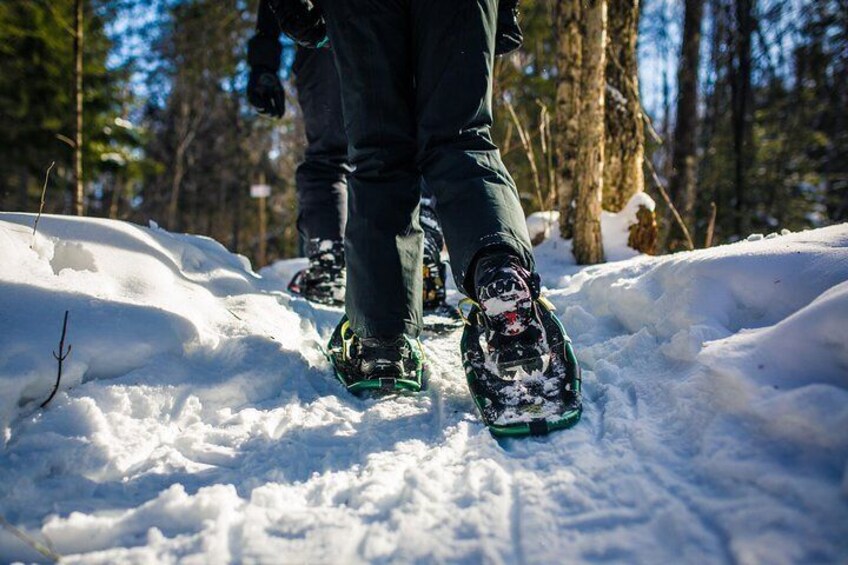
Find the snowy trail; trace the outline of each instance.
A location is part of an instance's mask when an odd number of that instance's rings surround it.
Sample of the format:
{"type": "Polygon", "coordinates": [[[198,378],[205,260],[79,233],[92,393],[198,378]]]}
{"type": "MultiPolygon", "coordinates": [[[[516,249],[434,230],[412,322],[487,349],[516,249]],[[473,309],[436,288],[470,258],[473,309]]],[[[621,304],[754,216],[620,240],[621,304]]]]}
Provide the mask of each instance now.
{"type": "MultiPolygon", "coordinates": [[[[568,262],[563,242],[549,241],[537,249],[543,278],[584,366],[585,413],[577,427],[543,438],[495,441],[478,421],[461,372],[457,334],[424,338],[431,372],[428,390],[420,395],[362,399],[351,397],[334,381],[317,345],[325,340],[341,313],[278,292],[296,262],[280,263],[259,277],[212,240],[100,220],[45,217],[32,250],[31,215],[0,214],[0,423],[5,429],[0,461],[0,515],[39,540],[47,538],[69,563],[154,562],[541,562],[839,562],[848,558],[848,291],[848,225],[661,258],[638,258],[581,270],[568,262]],[[53,357],[63,310],[71,309],[69,339],[74,346],[61,392],[45,410],[36,409],[56,377],[53,357]]],[[[39,555],[0,529],[0,561],[39,559],[39,555]]]]}

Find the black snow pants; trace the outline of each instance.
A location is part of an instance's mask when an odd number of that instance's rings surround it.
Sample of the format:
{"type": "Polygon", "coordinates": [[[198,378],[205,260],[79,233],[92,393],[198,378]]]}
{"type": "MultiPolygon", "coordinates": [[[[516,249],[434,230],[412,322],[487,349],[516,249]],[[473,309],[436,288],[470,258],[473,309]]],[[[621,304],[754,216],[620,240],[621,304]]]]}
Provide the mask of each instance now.
{"type": "MultiPolygon", "coordinates": [[[[298,47],[292,68],[295,79],[298,101],[303,115],[307,142],[304,158],[296,170],[296,182],[298,205],[298,231],[304,243],[310,239],[331,240],[342,240],[347,218],[347,176],[353,171],[348,162],[348,143],[344,126],[339,79],[332,53],[329,49],[313,49],[298,47]]],[[[434,196],[422,181],[422,195],[429,203],[434,196]]]]}
{"type": "Polygon", "coordinates": [[[531,246],[516,187],[505,168],[489,132],[492,124],[492,77],[498,0],[320,0],[340,75],[350,161],[355,170],[349,178],[349,209],[345,240],[347,269],[346,310],[355,333],[361,337],[418,336],[421,326],[422,243],[418,212],[421,176],[434,194],[458,288],[473,295],[468,273],[479,251],[492,247],[509,247],[532,269],[534,265],[531,246]]]}
{"type": "Polygon", "coordinates": [[[335,68],[332,52],[328,49],[311,49],[298,47],[292,68],[295,79],[298,100],[303,114],[307,144],[303,162],[297,167],[296,182],[298,205],[297,227],[303,242],[313,239],[342,240],[347,216],[347,176],[351,171],[347,154],[347,138],[345,134],[338,74],[335,68]]]}

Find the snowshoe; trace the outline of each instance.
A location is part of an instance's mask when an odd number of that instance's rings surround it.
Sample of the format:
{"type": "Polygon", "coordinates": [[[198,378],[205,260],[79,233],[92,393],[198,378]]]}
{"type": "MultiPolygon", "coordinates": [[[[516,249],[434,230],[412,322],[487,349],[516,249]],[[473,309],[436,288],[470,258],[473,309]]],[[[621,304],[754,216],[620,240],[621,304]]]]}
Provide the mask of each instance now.
{"type": "Polygon", "coordinates": [[[345,290],[345,271],[344,246],[342,241],[312,239],[307,245],[307,253],[309,260],[309,266],[295,275],[288,286],[288,290],[303,297],[312,302],[332,306],[340,306],[344,304],[345,290]]]}
{"type": "Polygon", "coordinates": [[[424,330],[430,333],[440,334],[461,328],[463,324],[462,319],[457,309],[446,302],[445,278],[446,267],[439,258],[434,263],[429,255],[425,252],[423,269],[424,275],[423,286],[424,290],[423,303],[423,322],[424,330]]]}
{"type": "Polygon", "coordinates": [[[350,392],[357,394],[369,391],[389,393],[402,391],[419,392],[422,388],[424,376],[423,350],[419,341],[403,336],[396,340],[384,341],[361,339],[356,336],[350,326],[347,316],[343,316],[332,335],[328,344],[327,356],[333,366],[336,377],[350,392]]]}
{"type": "Polygon", "coordinates": [[[490,321],[480,304],[470,299],[465,299],[460,306],[465,323],[461,344],[464,369],[471,394],[483,421],[494,436],[512,436],[543,435],[552,431],[571,427],[579,421],[582,411],[580,369],[570,341],[561,323],[554,313],[554,306],[543,297],[534,297],[533,302],[540,324],[546,352],[534,361],[526,355],[520,364],[514,359],[504,361],[490,345],[494,337],[490,321]]]}
{"type": "Polygon", "coordinates": [[[430,200],[422,199],[420,215],[420,221],[424,234],[423,273],[423,325],[426,332],[438,334],[461,328],[463,324],[457,308],[446,303],[446,266],[441,257],[441,252],[444,246],[444,238],[434,209],[430,200]]]}
{"type": "Polygon", "coordinates": [[[423,199],[420,211],[420,221],[423,233],[423,310],[432,310],[444,305],[446,296],[445,280],[446,276],[446,267],[441,258],[441,252],[444,246],[444,239],[435,212],[429,204],[423,199]]]}

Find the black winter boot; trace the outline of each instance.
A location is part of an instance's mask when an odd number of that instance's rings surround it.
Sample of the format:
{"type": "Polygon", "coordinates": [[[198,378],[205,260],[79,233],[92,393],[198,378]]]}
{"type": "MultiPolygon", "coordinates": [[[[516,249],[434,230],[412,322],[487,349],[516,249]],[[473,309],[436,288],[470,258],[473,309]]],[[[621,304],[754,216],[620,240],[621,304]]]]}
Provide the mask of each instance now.
{"type": "Polygon", "coordinates": [[[421,390],[424,378],[424,354],[419,340],[402,335],[395,338],[360,338],[356,336],[350,326],[347,316],[343,316],[332,335],[328,344],[328,356],[334,367],[337,378],[353,393],[378,390],[384,392],[402,391],[417,392],[421,390]]]}
{"type": "Polygon", "coordinates": [[[423,272],[423,310],[434,310],[445,305],[446,293],[445,281],[446,277],[446,267],[441,258],[441,252],[444,245],[444,238],[435,212],[426,198],[421,203],[420,220],[424,235],[423,272]]]}
{"type": "Polygon", "coordinates": [[[508,252],[497,252],[482,256],[476,265],[474,282],[478,301],[485,319],[487,341],[490,354],[502,378],[521,369],[528,373],[535,371],[546,371],[550,359],[549,348],[537,301],[539,294],[539,276],[525,269],[518,257],[508,252]]]}
{"type": "Polygon", "coordinates": [[[345,297],[345,263],[343,242],[339,240],[323,240],[313,239],[308,242],[306,251],[309,259],[309,267],[296,274],[289,285],[289,290],[298,294],[313,302],[329,305],[343,305],[345,297]]]}
{"type": "Polygon", "coordinates": [[[392,339],[366,338],[359,340],[355,351],[351,355],[355,362],[362,379],[366,380],[384,378],[400,379],[407,373],[405,367],[412,356],[412,349],[408,340],[402,336],[392,339]]]}

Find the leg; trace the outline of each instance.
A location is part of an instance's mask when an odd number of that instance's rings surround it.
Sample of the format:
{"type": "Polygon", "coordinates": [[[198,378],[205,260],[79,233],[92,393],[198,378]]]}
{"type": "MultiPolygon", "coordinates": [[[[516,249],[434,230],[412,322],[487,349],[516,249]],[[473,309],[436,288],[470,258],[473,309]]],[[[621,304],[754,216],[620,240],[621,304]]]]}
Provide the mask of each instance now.
{"type": "Polygon", "coordinates": [[[347,140],[344,130],[339,82],[331,51],[324,49],[318,50],[298,48],[293,66],[298,98],[304,116],[307,144],[304,161],[298,166],[296,177],[298,204],[298,230],[304,241],[317,240],[341,240],[347,216],[347,175],[352,171],[347,161],[347,140]]]}
{"type": "Polygon", "coordinates": [[[396,336],[403,333],[413,337],[419,335],[421,324],[422,270],[422,239],[418,216],[420,192],[418,172],[415,165],[416,141],[415,135],[413,79],[408,38],[410,33],[408,11],[405,2],[376,2],[372,0],[320,1],[327,21],[330,40],[342,80],[342,96],[351,163],[355,169],[350,178],[349,211],[345,240],[348,275],[346,310],[354,331],[360,338],[396,336]]]}
{"type": "Polygon", "coordinates": [[[418,164],[429,187],[434,193],[457,285],[469,295],[474,295],[471,267],[481,250],[494,247],[507,248],[517,255],[528,269],[533,269],[533,258],[524,215],[514,182],[506,170],[490,135],[494,38],[498,4],[497,0],[413,0],[413,42],[416,65],[416,111],[418,118],[418,164]]]}

